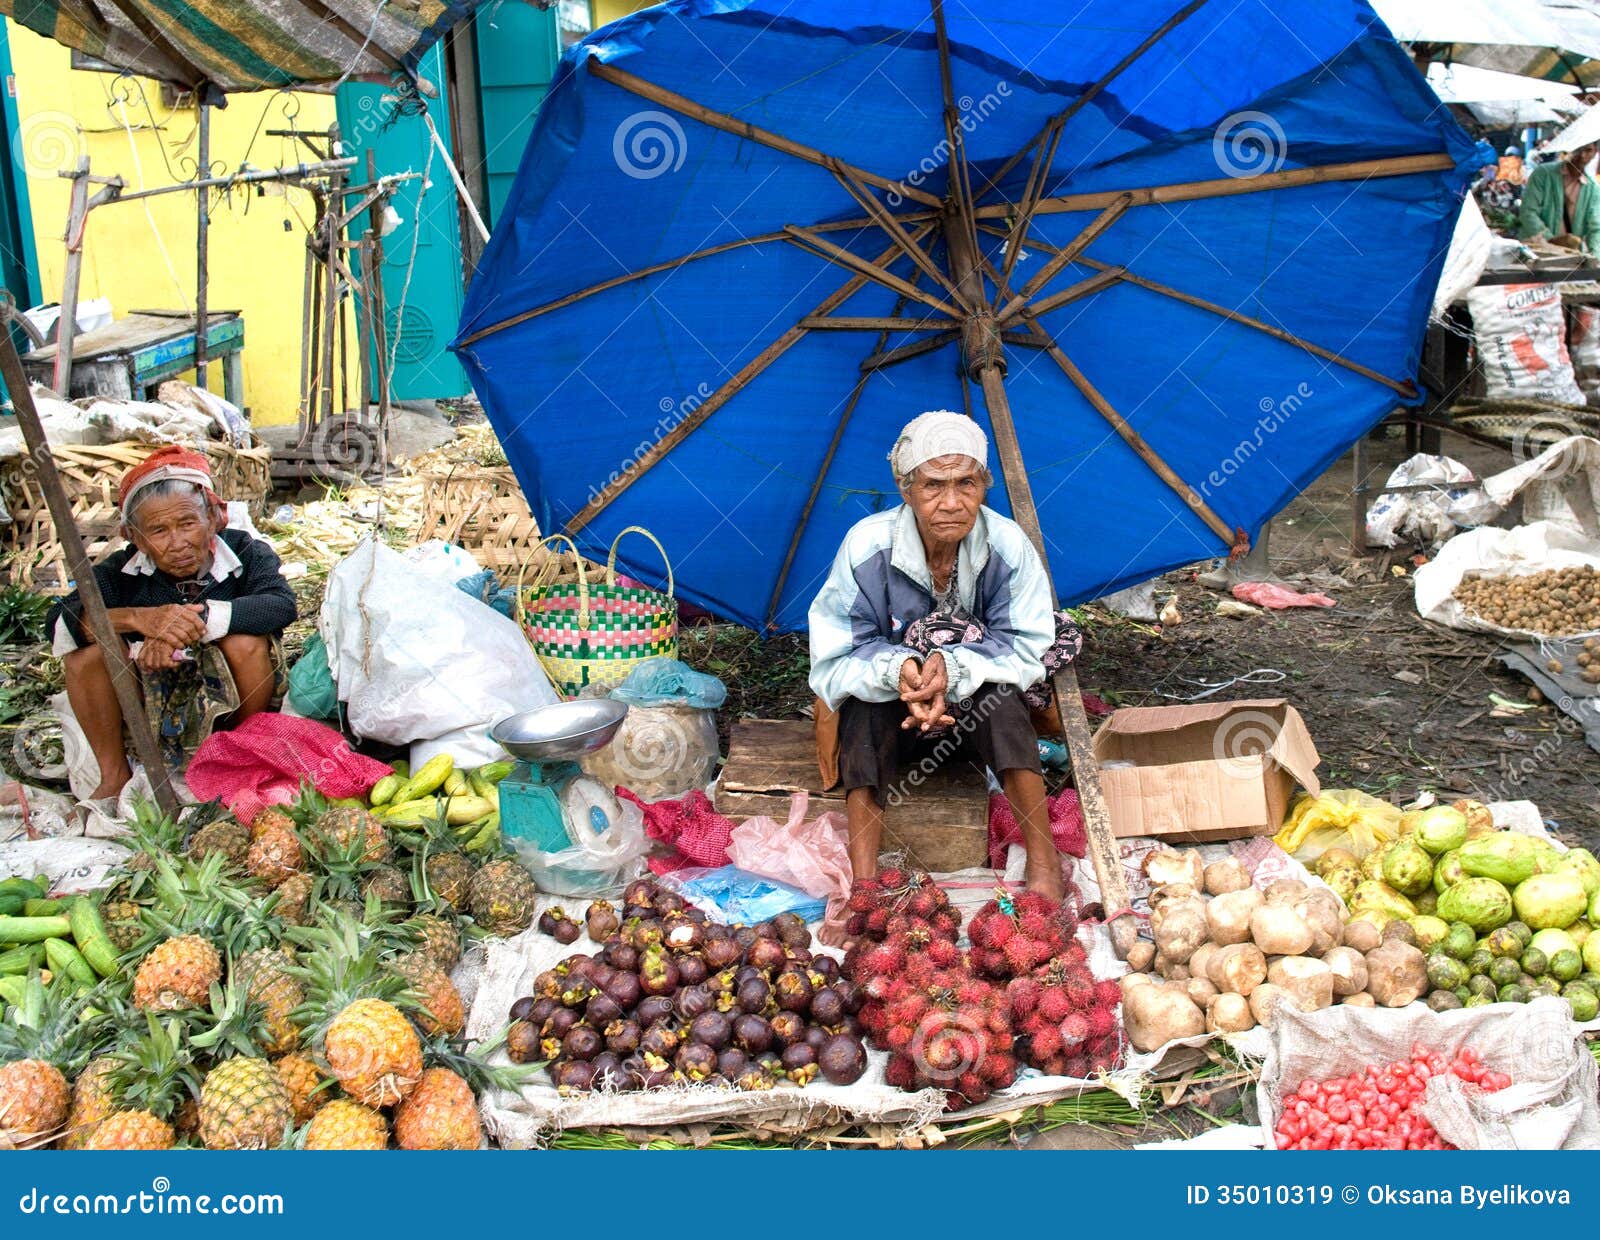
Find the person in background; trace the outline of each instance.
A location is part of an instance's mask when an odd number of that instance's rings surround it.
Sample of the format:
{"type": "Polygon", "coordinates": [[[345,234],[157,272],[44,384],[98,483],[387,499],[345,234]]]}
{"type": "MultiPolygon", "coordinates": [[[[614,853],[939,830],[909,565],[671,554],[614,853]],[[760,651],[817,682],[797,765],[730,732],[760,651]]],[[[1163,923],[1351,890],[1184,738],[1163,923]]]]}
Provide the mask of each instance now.
{"type": "Polygon", "coordinates": [[[1539,166],[1528,177],[1518,214],[1518,237],[1526,241],[1546,241],[1600,256],[1600,186],[1586,170],[1598,150],[1594,143],[1566,153],[1556,160],[1539,166]]]}
{"type": "MultiPolygon", "coordinates": [[[[296,617],[296,602],[272,546],[244,531],[227,528],[227,508],[213,490],[209,464],[204,454],[175,445],[161,448],[123,477],[118,496],[123,535],[131,545],[111,554],[93,569],[114,630],[127,642],[148,714],[169,764],[180,769],[213,728],[231,726],[269,708],[282,691],[281,633],[296,617]]],[[[107,663],[84,619],[81,599],[76,589],[57,603],[50,616],[56,654],[63,656],[68,702],[97,759],[101,778],[93,799],[116,796],[132,777],[124,739],[122,712],[107,663]]]]}
{"type": "Polygon", "coordinates": [[[1514,145],[1508,147],[1498,161],[1493,179],[1503,181],[1513,185],[1520,186],[1526,182],[1527,176],[1523,161],[1522,151],[1520,147],[1514,145]]]}

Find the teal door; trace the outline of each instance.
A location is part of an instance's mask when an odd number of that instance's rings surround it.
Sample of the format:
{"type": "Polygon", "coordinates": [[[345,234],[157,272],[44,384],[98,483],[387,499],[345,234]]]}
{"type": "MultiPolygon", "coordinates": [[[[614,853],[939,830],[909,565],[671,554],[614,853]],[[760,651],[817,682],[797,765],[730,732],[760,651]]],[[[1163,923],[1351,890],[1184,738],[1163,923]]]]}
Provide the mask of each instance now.
{"type": "MultiPolygon", "coordinates": [[[[392,393],[397,400],[443,399],[465,395],[471,390],[463,370],[446,348],[458,324],[464,290],[457,204],[451,179],[437,151],[429,164],[430,138],[422,117],[403,115],[386,127],[394,108],[391,87],[376,84],[347,83],[336,92],[338,121],[347,152],[360,160],[352,172],[352,183],[365,183],[365,151],[373,150],[379,175],[428,169],[427,184],[420,178],[403,183],[391,201],[402,222],[384,238],[385,258],[383,277],[389,350],[393,358],[392,393]]],[[[445,72],[441,48],[437,45],[423,58],[419,74],[440,89],[440,96],[427,101],[437,129],[448,148],[450,128],[445,93],[445,72]]]]}
{"type": "Polygon", "coordinates": [[[485,220],[492,228],[505,201],[533,127],[536,113],[548,90],[561,54],[563,41],[556,8],[542,11],[530,4],[503,2],[481,6],[474,19],[488,204],[485,220]]]}

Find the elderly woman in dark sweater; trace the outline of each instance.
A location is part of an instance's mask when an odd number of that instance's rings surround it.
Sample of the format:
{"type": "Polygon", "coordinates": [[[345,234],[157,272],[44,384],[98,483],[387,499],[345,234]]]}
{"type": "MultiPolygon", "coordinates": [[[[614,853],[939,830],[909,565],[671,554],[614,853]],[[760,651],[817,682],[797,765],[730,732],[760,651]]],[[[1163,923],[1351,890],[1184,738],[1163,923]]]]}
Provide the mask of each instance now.
{"type": "MultiPolygon", "coordinates": [[[[169,760],[177,766],[215,726],[229,726],[270,708],[279,689],[279,637],[296,616],[296,603],[271,546],[245,532],[226,528],[226,508],[212,488],[208,462],[203,455],[177,446],[161,449],[126,475],[119,490],[123,534],[131,545],[108,556],[94,571],[114,629],[127,640],[149,714],[169,760]]],[[[107,664],[85,623],[76,590],[58,603],[52,618],[56,653],[64,655],[68,699],[99,763],[100,779],[94,798],[116,796],[131,777],[123,733],[123,717],[107,664]]]]}

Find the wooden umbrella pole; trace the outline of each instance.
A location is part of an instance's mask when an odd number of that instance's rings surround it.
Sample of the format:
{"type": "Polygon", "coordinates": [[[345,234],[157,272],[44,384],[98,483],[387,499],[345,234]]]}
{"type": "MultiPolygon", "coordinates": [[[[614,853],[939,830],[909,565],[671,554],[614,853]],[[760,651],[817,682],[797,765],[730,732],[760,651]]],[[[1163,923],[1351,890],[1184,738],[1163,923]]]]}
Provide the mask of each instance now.
{"type": "MultiPolygon", "coordinates": [[[[1443,152],[1281,170],[1249,177],[1227,178],[1150,187],[1102,191],[1042,198],[1035,213],[1050,214],[1103,209],[1123,194],[1131,195],[1133,206],[1202,200],[1353,180],[1363,180],[1446,170],[1456,166],[1453,157],[1443,152]]],[[[978,219],[1004,218],[1013,215],[1020,209],[1019,203],[989,203],[974,209],[978,219]]]]}
{"type": "Polygon", "coordinates": [[[937,350],[959,338],[960,332],[953,329],[885,351],[876,351],[861,362],[860,367],[863,372],[883,369],[937,350]]]}
{"type": "Polygon", "coordinates": [[[800,325],[812,330],[889,331],[932,331],[939,332],[949,330],[950,323],[949,319],[932,317],[918,318],[897,315],[880,317],[862,316],[809,316],[802,320],[800,325]]]}
{"type": "Polygon", "coordinates": [[[137,675],[128,660],[121,637],[115,632],[40,421],[22,365],[9,333],[0,332],[0,369],[52,519],[69,568],[75,580],[87,625],[102,653],[138,759],[147,772],[157,804],[164,814],[176,818],[179,806],[157,738],[145,712],[137,675]]]}
{"type": "MultiPolygon", "coordinates": [[[[961,301],[961,294],[946,275],[920,246],[911,242],[909,235],[899,222],[846,167],[830,164],[830,169],[843,188],[861,205],[920,271],[931,278],[957,300],[961,301]]],[[[978,307],[964,306],[970,312],[978,307]]]]}
{"type": "MultiPolygon", "coordinates": [[[[1074,666],[1069,664],[1051,675],[1051,681],[1071,760],[1075,783],[1085,824],[1089,858],[1094,868],[1114,947],[1124,960],[1137,939],[1138,928],[1134,919],[1122,863],[1098,775],[1099,768],[1074,666]]],[[[1003,363],[985,350],[981,366],[969,353],[969,373],[982,387],[1013,517],[1034,545],[1050,586],[1053,608],[1057,600],[1047,549],[1022,457],[1005,389],[1003,363]]],[[[954,219],[947,223],[945,235],[957,283],[982,286],[981,256],[971,249],[966,230],[954,219]]]]}
{"type": "MultiPolygon", "coordinates": [[[[844,162],[817,149],[715,110],[591,56],[585,63],[589,72],[600,79],[702,123],[823,167],[844,162]]],[[[943,205],[938,197],[916,187],[847,164],[863,182],[893,192],[901,198],[919,202],[938,209],[943,205]]]]}
{"type": "MultiPolygon", "coordinates": [[[[575,534],[657,464],[679,444],[803,337],[808,331],[797,322],[753,358],[702,404],[655,441],[651,447],[610,480],[598,495],[565,524],[567,534],[575,534]]],[[[802,318],[827,314],[841,305],[867,284],[869,276],[860,273],[839,287],[802,318]]],[[[897,247],[891,245],[877,256],[876,262],[888,261],[897,253],[897,247]]],[[[917,241],[932,229],[930,225],[918,230],[917,241]]]]}
{"type": "MultiPolygon", "coordinates": [[[[462,340],[464,348],[488,336],[572,304],[591,296],[659,273],[675,269],[689,262],[750,246],[788,240],[788,233],[778,230],[715,245],[616,276],[521,312],[477,330],[462,340]]],[[[876,221],[867,217],[811,225],[813,232],[843,231],[873,227],[876,221]]],[[[904,221],[919,222],[929,219],[929,212],[919,212],[896,217],[904,221]]]]}

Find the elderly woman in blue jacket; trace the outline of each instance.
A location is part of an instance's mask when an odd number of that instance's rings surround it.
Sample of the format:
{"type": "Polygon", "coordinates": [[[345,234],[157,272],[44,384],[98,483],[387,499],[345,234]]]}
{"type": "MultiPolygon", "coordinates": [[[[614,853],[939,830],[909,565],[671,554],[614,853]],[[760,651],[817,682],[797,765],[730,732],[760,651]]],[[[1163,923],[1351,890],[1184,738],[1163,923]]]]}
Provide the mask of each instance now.
{"type": "Polygon", "coordinates": [[[984,505],[990,476],[985,433],[972,419],[957,413],[935,410],[908,423],[889,456],[903,504],[863,519],[850,530],[809,613],[811,688],[837,716],[839,786],[845,788],[851,864],[857,881],[876,875],[886,801],[896,804],[932,765],[956,759],[974,760],[997,774],[1023,834],[1029,888],[1059,899],[1062,873],[1051,835],[1034,727],[1022,692],[1044,678],[1043,656],[1055,637],[1052,601],[1039,555],[1017,524],[984,505]]]}

